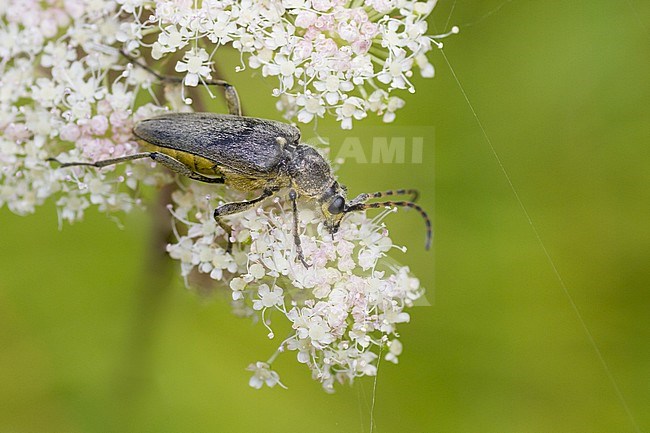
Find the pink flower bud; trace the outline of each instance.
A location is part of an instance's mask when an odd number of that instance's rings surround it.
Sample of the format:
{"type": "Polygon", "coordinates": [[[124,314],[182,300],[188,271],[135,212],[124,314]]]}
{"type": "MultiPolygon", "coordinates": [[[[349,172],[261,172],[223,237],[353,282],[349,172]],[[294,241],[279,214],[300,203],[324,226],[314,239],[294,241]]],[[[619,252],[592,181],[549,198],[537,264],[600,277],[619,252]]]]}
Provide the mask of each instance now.
{"type": "Polygon", "coordinates": [[[81,133],[80,129],[77,125],[73,123],[69,123],[62,127],[59,136],[62,140],[66,141],[75,142],[80,137],[81,133]]]}
{"type": "Polygon", "coordinates": [[[109,125],[108,120],[104,115],[96,115],[91,119],[90,123],[90,127],[92,132],[97,135],[104,135],[107,130],[109,125]]]}
{"type": "Polygon", "coordinates": [[[295,22],[296,27],[303,28],[307,28],[311,26],[316,22],[317,16],[314,12],[308,11],[301,11],[297,16],[295,22]]]}

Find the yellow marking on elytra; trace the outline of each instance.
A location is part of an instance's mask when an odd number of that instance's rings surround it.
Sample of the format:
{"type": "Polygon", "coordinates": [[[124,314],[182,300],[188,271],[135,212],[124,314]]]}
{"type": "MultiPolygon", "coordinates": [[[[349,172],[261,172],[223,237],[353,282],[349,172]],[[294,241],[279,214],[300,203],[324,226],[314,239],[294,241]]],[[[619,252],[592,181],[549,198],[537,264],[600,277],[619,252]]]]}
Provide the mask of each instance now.
{"type": "Polygon", "coordinates": [[[169,156],[175,159],[185,165],[193,171],[208,176],[220,176],[222,173],[216,165],[214,161],[211,161],[203,157],[186,152],[162,147],[154,145],[143,140],[138,140],[139,146],[145,151],[158,152],[169,156]]]}

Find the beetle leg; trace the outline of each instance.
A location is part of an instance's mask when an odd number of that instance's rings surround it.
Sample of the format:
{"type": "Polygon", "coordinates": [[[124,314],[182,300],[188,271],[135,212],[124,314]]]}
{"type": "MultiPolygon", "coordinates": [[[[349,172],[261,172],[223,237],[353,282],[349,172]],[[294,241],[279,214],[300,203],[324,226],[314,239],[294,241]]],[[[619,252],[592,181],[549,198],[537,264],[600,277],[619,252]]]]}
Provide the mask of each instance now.
{"type": "Polygon", "coordinates": [[[224,179],[207,177],[193,171],[184,164],[165,154],[157,152],[144,152],[135,154],[109,159],[92,162],[74,162],[62,163],[54,158],[48,158],[48,161],[53,161],[59,163],[61,168],[73,166],[90,166],[99,168],[132,160],[142,159],[147,157],[158,162],[173,171],[188,178],[199,181],[209,183],[224,183],[224,179]]]}
{"type": "Polygon", "coordinates": [[[152,152],[150,156],[153,160],[160,163],[171,170],[181,175],[191,179],[207,183],[212,183],[223,184],[225,179],[219,177],[212,178],[193,171],[187,166],[174,158],[162,153],[156,152],[152,152]]]}
{"type": "Polygon", "coordinates": [[[59,164],[61,169],[62,168],[73,166],[90,166],[99,168],[120,163],[123,162],[151,157],[152,152],[145,152],[115,158],[91,162],[69,162],[63,163],[59,161],[55,158],[48,158],[47,161],[55,162],[59,164]]]}
{"type": "Polygon", "coordinates": [[[292,203],[293,219],[293,229],[294,243],[296,247],[297,254],[299,259],[306,268],[309,268],[309,264],[305,260],[298,231],[298,218],[297,197],[297,193],[292,188],[289,193],[289,196],[292,203]]]}
{"type": "MultiPolygon", "coordinates": [[[[224,82],[224,93],[228,108],[230,114],[242,116],[241,106],[238,94],[234,86],[231,85],[224,82]]],[[[210,82],[206,82],[206,84],[210,85],[210,82]]]]}
{"type": "MultiPolygon", "coordinates": [[[[202,82],[206,85],[211,86],[209,85],[219,86],[224,88],[225,97],[229,113],[235,115],[240,116],[242,115],[241,104],[235,87],[224,80],[215,79],[213,80],[203,80],[202,82]]],[[[146,70],[158,79],[163,82],[183,84],[183,78],[174,76],[168,76],[160,74],[149,66],[134,58],[122,50],[121,54],[131,62],[146,70]]]]}
{"type": "Polygon", "coordinates": [[[223,228],[227,235],[228,239],[228,243],[227,252],[231,252],[233,243],[231,238],[232,230],[230,226],[222,220],[222,217],[235,214],[246,211],[265,199],[277,192],[277,189],[265,189],[262,194],[262,195],[252,200],[247,201],[226,203],[216,208],[214,212],[214,220],[223,228]]]}

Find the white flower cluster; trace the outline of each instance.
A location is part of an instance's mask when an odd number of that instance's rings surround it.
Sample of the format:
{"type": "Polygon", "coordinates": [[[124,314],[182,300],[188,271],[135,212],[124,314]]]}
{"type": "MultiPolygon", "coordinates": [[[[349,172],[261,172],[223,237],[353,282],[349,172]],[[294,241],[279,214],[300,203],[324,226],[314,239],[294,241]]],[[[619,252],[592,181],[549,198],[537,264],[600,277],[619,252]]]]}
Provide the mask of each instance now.
{"type": "MultiPolygon", "coordinates": [[[[122,30],[129,35],[127,46],[130,50],[146,45],[146,35],[153,31],[159,32],[152,46],[152,57],[158,60],[171,53],[182,52],[184,57],[176,65],[176,71],[185,73],[185,85],[192,86],[211,78],[211,65],[218,56],[217,51],[222,46],[229,45],[239,51],[250,67],[260,69],[263,77],[277,77],[278,85],[272,93],[281,98],[278,105],[287,118],[307,123],[328,113],[335,115],[345,130],[351,128],[353,120],[363,119],[369,112],[381,115],[386,123],[395,119],[395,111],[404,105],[404,101],[391,93],[396,89],[416,90],[410,81],[416,66],[423,77],[432,77],[435,71],[426,56],[434,45],[441,46],[439,39],[448,35],[429,35],[426,19],[436,4],[436,0],[283,0],[271,1],[249,0],[169,0],[157,1],[153,13],[148,8],[149,2],[133,0],[118,0],[125,12],[133,13],[135,22],[122,24],[122,30]]],[[[454,27],[450,33],[458,33],[458,28],[454,27]]]]}
{"type": "Polygon", "coordinates": [[[60,220],[74,221],[82,218],[85,209],[95,204],[102,212],[129,211],[134,203],[131,195],[119,191],[118,184],[124,184],[134,193],[140,183],[152,184],[171,180],[162,172],[147,171],[143,164],[126,169],[124,175],[107,181],[101,172],[80,170],[54,170],[46,160],[49,156],[70,160],[95,160],[132,154],[138,149],[131,132],[135,121],[151,115],[158,107],[148,103],[133,111],[138,87],[151,84],[148,73],[122,74],[123,66],[118,66],[119,51],[113,48],[119,23],[115,17],[116,5],[109,2],[93,2],[69,0],[50,4],[34,0],[9,0],[0,5],[0,194],[0,206],[6,205],[14,212],[20,214],[31,213],[50,196],[60,192],[58,203],[60,220]]]}
{"type": "MultiPolygon", "coordinates": [[[[147,160],[98,169],[60,168],[46,160],[53,157],[61,161],[94,161],[137,153],[138,147],[131,134],[134,123],[166,109],[158,102],[151,86],[156,79],[147,70],[130,64],[119,53],[120,48],[135,53],[150,37],[152,57],[158,59],[181,50],[184,59],[174,65],[188,86],[209,78],[216,48],[228,44],[248,56],[249,65],[261,67],[263,75],[280,77],[280,93],[303,122],[334,109],[345,126],[368,111],[384,113],[386,121],[403,102],[388,94],[392,88],[411,88],[408,79],[414,61],[426,75],[433,72],[423,55],[431,48],[424,19],[433,7],[433,2],[378,0],[352,3],[326,0],[300,1],[190,1],[5,0],[0,3],[0,204],[19,214],[31,213],[48,198],[55,197],[60,221],[79,221],[91,206],[108,213],[128,211],[138,204],[142,186],[158,186],[175,181],[168,170],[151,169],[155,164],[147,160]],[[156,103],[140,103],[148,98],[156,103]]],[[[242,195],[222,187],[192,184],[175,192],[171,208],[178,241],[168,246],[169,254],[180,261],[184,277],[195,269],[232,290],[235,312],[259,316],[268,327],[272,311],[282,314],[292,324],[293,333],[279,344],[279,351],[295,351],[299,362],[307,364],[328,391],[335,382],[375,373],[378,354],[383,350],[386,359],[395,362],[402,349],[394,325],[409,320],[405,310],[422,294],[417,280],[409,276],[408,269],[390,262],[386,254],[393,247],[380,218],[370,219],[363,214],[348,217],[334,240],[324,231],[319,216],[301,203],[301,240],[310,268],[296,262],[290,215],[276,202],[256,210],[229,218],[236,241],[232,254],[225,251],[225,233],[212,218],[214,190],[223,191],[222,201],[242,200],[242,195]]],[[[253,365],[252,387],[280,383],[277,374],[270,370],[271,360],[253,365]]],[[[178,86],[165,94],[168,104],[178,110],[182,92],[178,86]]]]}
{"type": "Polygon", "coordinates": [[[279,199],[232,220],[233,236],[241,247],[232,255],[226,253],[226,234],[212,219],[209,197],[214,190],[202,184],[192,184],[173,194],[175,218],[188,228],[185,234],[176,234],[177,240],[167,248],[171,256],[181,261],[183,275],[187,277],[194,270],[209,274],[212,278],[229,282],[235,311],[244,316],[252,316],[257,313],[269,331],[268,338],[276,338],[271,326],[271,314],[280,314],[290,322],[292,330],[279,344],[278,351],[268,362],[255,364],[250,367],[254,374],[251,384],[256,387],[278,383],[280,377],[269,368],[278,352],[294,351],[298,361],[307,365],[326,390],[331,391],[335,382],[351,382],[357,377],[376,374],[378,352],[385,349],[386,359],[396,363],[402,348],[396,333],[396,324],[410,321],[406,311],[423,293],[418,280],[409,275],[408,268],[391,262],[385,255],[394,247],[381,221],[388,211],[371,220],[362,213],[351,215],[344,220],[338,233],[332,238],[321,223],[321,218],[308,208],[300,212],[301,244],[311,266],[307,269],[297,259],[292,234],[293,214],[284,209],[279,199]]]}

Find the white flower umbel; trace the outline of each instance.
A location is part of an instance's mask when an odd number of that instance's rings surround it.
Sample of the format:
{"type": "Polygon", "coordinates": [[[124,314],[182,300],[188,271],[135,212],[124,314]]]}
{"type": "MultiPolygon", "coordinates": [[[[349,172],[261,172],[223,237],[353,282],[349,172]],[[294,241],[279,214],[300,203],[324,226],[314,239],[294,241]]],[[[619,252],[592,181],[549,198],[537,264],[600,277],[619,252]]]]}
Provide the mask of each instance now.
{"type": "MultiPolygon", "coordinates": [[[[169,109],[184,110],[181,86],[166,89],[167,106],[157,102],[156,77],[120,56],[120,49],[134,53],[151,41],[151,50],[140,49],[140,60],[159,71],[165,67],[153,62],[175,53],[178,61],[171,65],[187,85],[195,85],[212,78],[217,48],[227,45],[240,51],[249,64],[279,83],[277,93],[286,112],[306,123],[331,112],[346,128],[375,111],[390,122],[404,102],[392,94],[392,90],[412,87],[408,79],[415,64],[427,75],[433,73],[425,55],[435,41],[427,35],[425,18],[433,8],[434,2],[376,0],[363,2],[319,1],[166,1],[4,0],[0,8],[0,204],[19,214],[31,213],[49,198],[56,202],[60,221],[79,221],[92,206],[106,213],[127,212],[139,204],[143,186],[159,187],[178,180],[147,159],[99,169],[80,167],[59,168],[47,158],[68,161],[94,161],[138,153],[131,129],[140,120],[169,109]]],[[[254,364],[252,386],[280,384],[278,376],[269,369],[273,359],[282,351],[294,352],[299,363],[307,365],[328,391],[335,382],[350,382],[356,377],[376,374],[377,356],[386,344],[387,359],[395,363],[401,351],[395,325],[410,320],[406,310],[422,293],[418,281],[409,275],[408,268],[397,265],[386,256],[390,249],[398,252],[381,221],[386,212],[372,219],[361,213],[348,216],[334,238],[324,229],[320,214],[301,201],[299,227],[308,269],[297,260],[292,231],[292,213],[285,210],[286,199],[268,200],[259,209],[226,218],[233,228],[234,248],[229,254],[223,229],[211,217],[219,202],[238,201],[246,197],[225,187],[180,182],[170,208],[177,240],[168,246],[169,255],[180,261],[182,276],[189,277],[192,271],[207,275],[231,292],[235,313],[259,318],[274,339],[270,318],[280,315],[290,323],[292,332],[278,343],[278,350],[267,363],[254,364]]]]}
{"type": "MultiPolygon", "coordinates": [[[[423,293],[418,281],[410,275],[407,267],[397,265],[386,256],[389,251],[397,248],[392,242],[382,221],[390,209],[371,219],[363,213],[352,214],[344,219],[339,231],[333,238],[325,229],[319,215],[306,206],[301,210],[299,227],[304,253],[311,265],[307,269],[297,258],[292,234],[293,214],[282,204],[289,201],[278,198],[267,201],[266,205],[230,219],[236,243],[233,254],[226,253],[226,233],[214,221],[211,214],[215,200],[206,200],[214,195],[214,187],[194,183],[173,194],[175,218],[187,228],[184,234],[176,233],[176,241],[167,247],[171,256],[181,261],[183,276],[188,277],[193,270],[208,274],[213,278],[229,283],[236,312],[248,316],[256,314],[267,328],[269,338],[276,338],[270,318],[279,314],[291,323],[292,332],[278,343],[277,353],[264,365],[268,367],[277,354],[286,351],[293,351],[299,362],[307,365],[326,390],[331,391],[335,382],[351,382],[357,377],[375,374],[378,354],[382,346],[388,345],[387,358],[395,363],[402,348],[395,338],[397,324],[410,321],[406,311],[423,293]]],[[[251,385],[261,387],[262,381],[251,379],[251,385]]],[[[221,200],[239,199],[231,194],[221,200]]],[[[254,379],[260,375],[256,368],[254,379]]]]}
{"type": "Polygon", "coordinates": [[[263,1],[205,0],[201,2],[171,0],[151,2],[118,0],[124,13],[131,14],[129,37],[124,36],[127,50],[136,50],[139,46],[148,47],[144,35],[158,34],[151,51],[155,60],[179,52],[183,52],[183,60],[177,62],[176,71],[186,73],[185,84],[192,87],[209,77],[209,65],[219,58],[218,50],[226,45],[241,52],[242,64],[235,69],[240,70],[248,66],[261,71],[262,76],[275,78],[277,85],[272,94],[283,99],[279,105],[287,118],[306,123],[330,113],[335,115],[345,129],[352,128],[352,121],[362,119],[370,112],[383,116],[385,122],[393,121],[395,109],[404,105],[404,101],[390,94],[393,90],[416,91],[410,79],[417,67],[423,77],[433,77],[434,69],[426,56],[434,46],[442,47],[440,39],[459,30],[455,27],[447,34],[429,35],[427,20],[437,1],[393,0],[291,0],[263,1]],[[197,52],[197,44],[204,46],[197,52]]]}
{"type": "Polygon", "coordinates": [[[151,74],[128,74],[120,58],[116,36],[120,24],[116,3],[78,1],[52,2],[7,0],[0,7],[0,204],[19,214],[31,213],[50,196],[58,193],[59,219],[73,221],[83,217],[84,210],[93,205],[106,212],[129,211],[137,201],[138,184],[164,184],[172,179],[165,171],[146,170],[145,164],[126,165],[118,170],[122,175],[111,175],[115,168],[103,170],[56,170],[46,161],[50,156],[64,160],[96,160],[136,153],[137,146],[132,137],[132,127],[136,121],[164,109],[151,104],[135,107],[137,89],[151,85],[151,74]]]}

